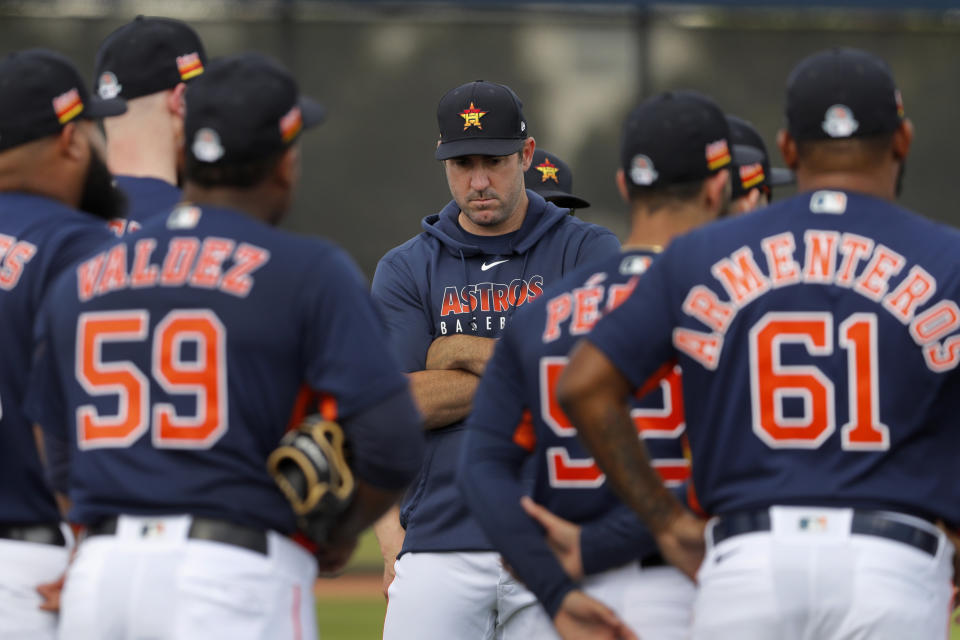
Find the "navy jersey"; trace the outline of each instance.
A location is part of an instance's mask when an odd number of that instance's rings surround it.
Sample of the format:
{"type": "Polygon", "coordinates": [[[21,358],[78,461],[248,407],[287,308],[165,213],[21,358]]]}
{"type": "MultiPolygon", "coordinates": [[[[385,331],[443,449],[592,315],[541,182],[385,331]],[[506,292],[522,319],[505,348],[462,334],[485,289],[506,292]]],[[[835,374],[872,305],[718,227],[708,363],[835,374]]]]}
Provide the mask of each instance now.
{"type": "Polygon", "coordinates": [[[56,523],[60,518],[51,490],[45,479],[30,421],[23,408],[31,364],[33,327],[42,300],[54,277],[74,262],[88,255],[111,238],[101,219],[71,209],[50,199],[26,194],[2,193],[0,197],[0,326],[4,327],[0,335],[0,482],[0,523],[56,523]]]}
{"type": "MultiPolygon", "coordinates": [[[[545,289],[579,264],[619,251],[619,242],[607,229],[574,218],[528,189],[529,206],[521,229],[503,236],[481,237],[464,232],[457,223],[459,208],[454,201],[423,221],[424,232],[386,254],[378,265],[373,283],[373,294],[378,303],[394,350],[404,370],[411,372],[425,369],[427,350],[434,339],[445,335],[462,334],[493,338],[500,335],[514,311],[540,297],[545,289]]],[[[428,432],[424,468],[402,507],[401,521],[407,528],[403,551],[489,550],[491,545],[469,515],[456,486],[456,470],[462,436],[462,421],[445,428],[428,432]]]]}
{"type": "Polygon", "coordinates": [[[640,385],[664,362],[678,357],[684,373],[683,389],[694,480],[703,508],[717,515],[781,503],[890,509],[960,524],[960,486],[953,472],[960,433],[954,426],[960,407],[960,307],[960,232],[925,220],[884,200],[854,193],[821,191],[801,194],[746,217],[717,223],[676,240],[638,283],[630,299],[599,322],[588,338],[636,385],[640,385]]]}
{"type": "MultiPolygon", "coordinates": [[[[599,318],[625,300],[654,257],[648,250],[632,250],[577,269],[533,304],[519,312],[501,338],[478,389],[467,428],[460,469],[460,486],[473,514],[523,582],[529,586],[552,615],[571,584],[545,542],[542,532],[520,509],[523,468],[532,462],[535,482],[530,496],[560,517],[584,525],[582,549],[585,572],[621,565],[656,551],[655,543],[605,483],[605,478],[577,437],[576,431],[557,404],[555,386],[575,342],[590,331],[599,318]],[[625,538],[608,534],[609,521],[627,521],[625,538]]],[[[668,486],[679,486],[690,474],[681,439],[684,421],[678,369],[665,378],[660,389],[636,401],[632,414],[638,429],[668,486]]]]}
{"type": "MultiPolygon", "coordinates": [[[[281,438],[303,391],[323,393],[346,427],[351,417],[404,390],[407,382],[388,351],[376,313],[359,272],[343,251],[319,239],[291,235],[233,210],[185,205],[145,224],[141,230],[84,261],[57,280],[38,327],[40,353],[31,385],[30,409],[49,437],[67,441],[72,452],[70,475],[71,519],[85,524],[119,513],[146,514],[190,513],[288,533],[294,530],[294,514],[266,470],[265,460],[281,438]]],[[[370,458],[365,442],[354,442],[355,469],[389,468],[391,451],[378,451],[383,460],[370,458]]],[[[361,478],[379,486],[390,486],[373,477],[361,478]]]]}
{"type": "Polygon", "coordinates": [[[182,192],[178,187],[160,179],[149,177],[118,175],[114,177],[117,185],[124,193],[127,199],[127,209],[125,218],[112,223],[119,228],[119,235],[126,231],[135,231],[151,218],[169,213],[182,199],[182,192]]]}

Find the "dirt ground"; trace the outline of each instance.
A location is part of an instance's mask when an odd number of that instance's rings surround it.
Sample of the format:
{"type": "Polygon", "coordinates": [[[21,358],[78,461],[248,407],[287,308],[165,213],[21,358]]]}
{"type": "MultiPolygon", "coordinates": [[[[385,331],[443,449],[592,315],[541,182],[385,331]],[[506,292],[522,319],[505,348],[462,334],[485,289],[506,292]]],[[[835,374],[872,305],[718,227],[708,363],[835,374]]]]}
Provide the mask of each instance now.
{"type": "Polygon", "coordinates": [[[382,574],[356,573],[354,574],[347,574],[332,579],[322,578],[317,580],[314,586],[314,593],[317,598],[329,598],[334,597],[354,598],[381,595],[382,574]]]}

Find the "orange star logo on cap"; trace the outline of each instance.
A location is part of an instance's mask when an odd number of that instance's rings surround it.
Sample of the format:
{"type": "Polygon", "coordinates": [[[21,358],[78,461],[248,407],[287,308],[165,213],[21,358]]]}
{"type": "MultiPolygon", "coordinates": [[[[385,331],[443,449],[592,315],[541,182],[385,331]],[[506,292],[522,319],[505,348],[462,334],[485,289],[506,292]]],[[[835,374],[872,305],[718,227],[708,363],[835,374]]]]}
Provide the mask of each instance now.
{"type": "Polygon", "coordinates": [[[482,129],[482,124],[480,120],[487,112],[480,110],[475,107],[473,102],[471,102],[469,108],[460,113],[464,120],[464,131],[473,125],[479,129],[482,129]]]}
{"type": "Polygon", "coordinates": [[[549,158],[546,158],[542,164],[536,166],[536,169],[541,172],[542,178],[541,182],[545,182],[549,179],[551,179],[558,184],[558,179],[557,175],[558,167],[554,165],[550,162],[549,158]]]}

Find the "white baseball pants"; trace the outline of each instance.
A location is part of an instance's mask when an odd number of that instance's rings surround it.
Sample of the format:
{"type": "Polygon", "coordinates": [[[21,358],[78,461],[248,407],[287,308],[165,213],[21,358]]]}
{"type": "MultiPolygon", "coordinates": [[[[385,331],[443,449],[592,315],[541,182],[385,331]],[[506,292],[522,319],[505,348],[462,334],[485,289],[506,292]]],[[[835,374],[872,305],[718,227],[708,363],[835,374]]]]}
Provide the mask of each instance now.
{"type": "MultiPolygon", "coordinates": [[[[654,567],[643,570],[635,563],[584,578],[581,584],[584,592],[608,606],[643,640],[686,640],[690,637],[695,587],[694,583],[673,567],[654,567]]],[[[560,639],[544,608],[538,605],[522,609],[504,621],[498,640],[560,639]]]]}
{"type": "Polygon", "coordinates": [[[61,605],[60,640],[121,640],[146,638],[160,640],[314,640],[317,636],[313,590],[317,564],[311,555],[288,538],[272,531],[267,533],[267,555],[228,544],[187,538],[191,516],[142,517],[120,516],[115,535],[98,535],[82,540],[68,572],[61,605]]]}
{"type": "MultiPolygon", "coordinates": [[[[462,553],[406,553],[395,564],[396,576],[388,591],[389,600],[384,630],[384,640],[527,640],[557,638],[552,622],[533,594],[504,568],[499,554],[492,552],[466,552],[462,553]]],[[[689,638],[691,613],[695,589],[693,583],[676,570],[668,567],[659,567],[643,570],[634,564],[588,577],[582,582],[585,592],[607,604],[646,640],[679,640],[689,638]]]]}
{"type": "MultiPolygon", "coordinates": [[[[67,566],[70,547],[9,540],[0,540],[0,640],[21,640],[27,638],[34,640],[54,640],[57,632],[57,616],[53,613],[41,611],[39,607],[42,599],[35,589],[39,584],[53,582],[60,578],[67,566]]],[[[68,543],[72,537],[67,537],[68,543]]]]}
{"type": "Polygon", "coordinates": [[[887,538],[850,532],[854,510],[794,507],[770,507],[770,530],[736,535],[712,544],[713,522],[707,529],[708,551],[698,576],[700,587],[694,609],[694,638],[706,640],[838,640],[859,639],[882,640],[942,640],[947,637],[952,589],[951,584],[953,547],[942,533],[926,521],[896,513],[894,518],[935,536],[933,553],[887,538]]]}
{"type": "Polygon", "coordinates": [[[536,598],[504,568],[499,554],[495,552],[445,552],[441,553],[406,553],[397,560],[395,566],[396,576],[388,591],[388,604],[384,627],[383,640],[494,640],[499,621],[508,618],[521,608],[536,604],[536,598]]]}

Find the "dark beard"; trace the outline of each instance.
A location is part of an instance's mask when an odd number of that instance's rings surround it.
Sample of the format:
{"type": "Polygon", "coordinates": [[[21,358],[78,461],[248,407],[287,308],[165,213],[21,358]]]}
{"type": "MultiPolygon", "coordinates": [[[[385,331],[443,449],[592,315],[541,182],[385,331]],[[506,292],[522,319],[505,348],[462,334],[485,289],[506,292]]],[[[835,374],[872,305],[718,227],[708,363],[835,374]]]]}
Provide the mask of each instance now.
{"type": "Polygon", "coordinates": [[[113,178],[105,162],[91,146],[90,153],[90,160],[85,180],[79,209],[103,219],[108,220],[125,217],[127,206],[127,198],[123,191],[116,186],[113,178]]]}

